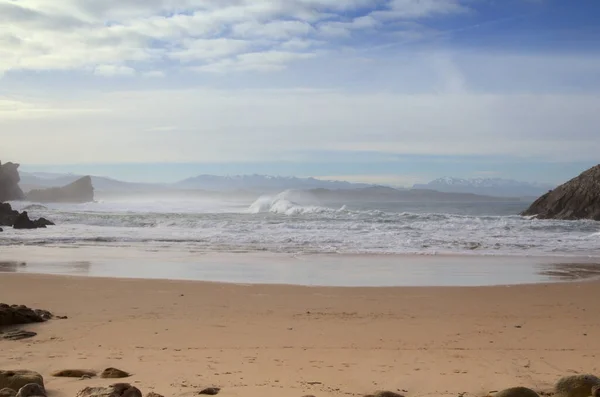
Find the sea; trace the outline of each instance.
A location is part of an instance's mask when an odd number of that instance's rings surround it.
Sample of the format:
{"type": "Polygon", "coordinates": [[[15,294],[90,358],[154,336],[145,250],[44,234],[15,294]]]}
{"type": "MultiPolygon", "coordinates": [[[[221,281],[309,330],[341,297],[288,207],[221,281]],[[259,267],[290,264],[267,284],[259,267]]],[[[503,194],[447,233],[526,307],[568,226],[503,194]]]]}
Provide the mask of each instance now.
{"type": "MultiPolygon", "coordinates": [[[[476,258],[503,258],[493,265],[501,270],[506,258],[517,258],[510,263],[535,263],[522,258],[533,258],[544,263],[600,263],[600,223],[593,221],[540,220],[517,215],[530,205],[529,201],[477,202],[336,202],[322,203],[304,193],[285,191],[248,200],[235,197],[214,198],[103,197],[98,193],[96,202],[80,204],[37,204],[25,202],[11,202],[15,209],[28,211],[31,217],[44,217],[55,222],[56,226],[34,230],[14,230],[8,227],[0,236],[0,261],[23,260],[22,253],[41,252],[36,258],[59,258],[57,249],[80,249],[77,256],[73,250],[65,251],[73,263],[96,263],[96,275],[133,276],[141,270],[144,277],[195,279],[222,281],[288,282],[293,284],[372,285],[404,285],[402,275],[391,275],[401,262],[406,276],[408,262],[421,273],[434,262],[415,258],[442,258],[446,265],[449,257],[476,258]],[[287,266],[311,267],[310,280],[294,270],[295,278],[276,278],[259,263],[273,265],[272,258],[284,258],[287,266]],[[318,274],[319,264],[330,263],[336,270],[327,284],[326,275],[318,274]],[[227,257],[229,265],[240,266],[241,273],[223,273],[222,257],[227,257]],[[82,252],[92,252],[95,259],[112,252],[112,261],[89,261],[82,252]],[[349,282],[346,277],[352,268],[362,273],[349,282]],[[209,266],[211,273],[198,273],[198,266],[209,266]],[[375,270],[377,262],[381,265],[378,283],[375,270]],[[290,263],[290,258],[303,258],[301,263],[290,263]],[[135,271],[126,262],[138,263],[135,271]],[[147,267],[139,263],[142,257],[147,267]]],[[[525,277],[500,278],[500,270],[494,275],[484,271],[477,280],[470,279],[468,284],[479,285],[507,281],[532,281],[533,270],[525,277]]],[[[440,284],[440,277],[419,281],[409,281],[409,285],[440,284]]],[[[81,268],[70,267],[76,274],[81,268]]],[[[441,274],[438,267],[432,273],[441,274]]]]}
{"type": "Polygon", "coordinates": [[[305,254],[410,254],[429,255],[458,253],[471,255],[600,256],[600,223],[593,221],[538,220],[517,215],[529,205],[529,201],[483,202],[381,202],[322,203],[293,191],[286,191],[278,194],[261,196],[252,203],[236,199],[192,199],[114,198],[81,204],[36,204],[25,202],[10,203],[18,210],[27,210],[31,217],[45,217],[55,222],[58,226],[30,231],[7,230],[0,237],[0,245],[97,246],[138,246],[158,248],[172,247],[197,252],[263,252],[305,254]]]}

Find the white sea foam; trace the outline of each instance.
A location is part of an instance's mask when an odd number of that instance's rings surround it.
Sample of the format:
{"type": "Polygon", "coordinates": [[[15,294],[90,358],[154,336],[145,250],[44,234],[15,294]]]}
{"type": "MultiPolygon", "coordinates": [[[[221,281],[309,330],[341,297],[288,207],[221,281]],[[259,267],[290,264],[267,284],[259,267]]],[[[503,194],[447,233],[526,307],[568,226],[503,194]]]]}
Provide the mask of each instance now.
{"type": "Polygon", "coordinates": [[[295,215],[317,213],[328,213],[335,212],[331,209],[317,205],[318,200],[309,193],[299,191],[287,190],[274,196],[265,195],[258,198],[248,209],[248,213],[255,214],[269,212],[271,213],[289,215],[295,215]]]}
{"type": "MultiPolygon", "coordinates": [[[[39,244],[69,246],[141,245],[158,249],[169,247],[201,252],[274,252],[297,253],[405,253],[420,254],[463,253],[487,255],[567,255],[600,256],[600,223],[591,221],[572,221],[538,220],[512,215],[519,212],[519,203],[513,208],[504,203],[463,205],[453,204],[427,205],[423,203],[400,203],[352,205],[323,205],[311,195],[293,191],[286,191],[276,195],[261,197],[250,205],[212,200],[180,200],[110,201],[74,205],[52,204],[41,207],[29,207],[30,216],[44,216],[56,222],[58,226],[29,231],[7,229],[0,235],[0,245],[25,244],[39,244]]],[[[21,209],[32,203],[15,203],[16,209],[21,209]]]]}

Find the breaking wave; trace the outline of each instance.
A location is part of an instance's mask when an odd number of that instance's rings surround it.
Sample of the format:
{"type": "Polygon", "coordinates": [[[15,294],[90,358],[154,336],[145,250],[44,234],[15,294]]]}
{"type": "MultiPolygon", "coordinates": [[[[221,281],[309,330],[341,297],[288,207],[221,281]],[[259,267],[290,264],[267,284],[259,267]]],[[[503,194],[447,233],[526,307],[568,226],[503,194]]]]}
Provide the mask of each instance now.
{"type": "MultiPolygon", "coordinates": [[[[306,192],[290,190],[287,190],[274,196],[265,195],[258,198],[247,210],[249,214],[255,214],[268,212],[278,214],[290,215],[311,214],[333,213],[337,211],[330,208],[323,207],[318,205],[318,200],[312,195],[306,192]]],[[[343,211],[346,207],[342,207],[339,211],[343,211]]]]}
{"type": "MultiPolygon", "coordinates": [[[[135,245],[159,249],[167,247],[202,252],[348,253],[388,254],[393,253],[427,254],[456,253],[495,255],[600,256],[600,223],[592,221],[537,220],[510,214],[520,213],[521,202],[510,208],[504,203],[489,203],[480,208],[475,204],[378,203],[324,204],[308,193],[289,190],[270,196],[262,196],[248,206],[247,202],[234,206],[220,202],[150,202],[102,202],[79,205],[48,205],[44,207],[27,207],[31,217],[43,216],[56,222],[58,226],[30,231],[6,229],[0,236],[0,245],[38,244],[67,246],[90,245],[98,246],[135,245]]],[[[31,203],[21,203],[15,205],[20,211],[31,203]]]]}

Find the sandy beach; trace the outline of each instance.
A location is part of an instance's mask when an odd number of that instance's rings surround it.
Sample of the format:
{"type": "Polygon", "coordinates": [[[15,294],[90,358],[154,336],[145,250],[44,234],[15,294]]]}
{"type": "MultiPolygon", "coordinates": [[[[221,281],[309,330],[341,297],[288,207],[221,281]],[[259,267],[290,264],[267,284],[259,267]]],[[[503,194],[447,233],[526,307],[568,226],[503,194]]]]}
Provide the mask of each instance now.
{"type": "Polygon", "coordinates": [[[562,375],[583,372],[599,373],[600,337],[600,283],[591,281],[583,282],[491,287],[441,287],[343,288],[228,284],[182,281],[117,279],[6,273],[0,275],[0,301],[49,310],[69,318],[22,328],[38,332],[35,338],[19,341],[0,341],[0,369],[32,369],[44,375],[50,396],[72,396],[83,387],[114,383],[100,378],[87,380],[52,378],[50,372],[70,368],[101,369],[112,366],[134,373],[128,380],[145,392],[154,391],[167,396],[191,395],[208,386],[222,387],[222,396],[324,396],[361,395],[380,390],[404,391],[407,396],[481,394],[515,385],[547,389],[562,375]]]}

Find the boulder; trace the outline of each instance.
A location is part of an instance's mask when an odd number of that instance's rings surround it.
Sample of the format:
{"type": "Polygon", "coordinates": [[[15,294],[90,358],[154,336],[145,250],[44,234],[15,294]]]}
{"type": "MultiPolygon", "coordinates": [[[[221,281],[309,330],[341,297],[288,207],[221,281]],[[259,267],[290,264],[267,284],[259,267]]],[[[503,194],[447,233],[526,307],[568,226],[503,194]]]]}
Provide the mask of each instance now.
{"type": "Polygon", "coordinates": [[[563,377],[555,384],[555,397],[588,397],[592,395],[592,389],[596,386],[600,386],[600,378],[594,375],[589,374],[577,375],[563,377]]]}
{"type": "Polygon", "coordinates": [[[0,389],[8,388],[15,390],[20,390],[22,387],[32,383],[39,385],[44,390],[44,386],[43,377],[38,373],[33,371],[25,370],[0,370],[0,389]]]}
{"type": "Polygon", "coordinates": [[[0,303],[0,326],[15,325],[43,322],[52,318],[53,316],[50,312],[38,309],[32,309],[22,305],[9,305],[0,303]]]}
{"type": "Polygon", "coordinates": [[[4,388],[0,390],[0,397],[15,397],[17,393],[16,391],[10,388],[4,388]]]}
{"type": "Polygon", "coordinates": [[[600,385],[595,385],[597,386],[592,387],[592,392],[591,396],[594,397],[600,397],[600,385]]]}
{"type": "Polygon", "coordinates": [[[118,383],[105,387],[87,387],[81,390],[77,393],[76,397],[142,397],[141,391],[135,387],[127,383],[118,383]]]}
{"type": "Polygon", "coordinates": [[[600,165],[597,165],[562,185],[550,191],[538,199],[525,211],[520,215],[529,216],[534,216],[540,219],[561,219],[566,220],[589,219],[600,221],[600,165]]]}
{"type": "Polygon", "coordinates": [[[33,202],[44,203],[82,203],[94,201],[94,189],[92,185],[92,181],[90,176],[85,176],[66,186],[46,189],[33,190],[26,194],[26,199],[33,202]]]}
{"type": "Polygon", "coordinates": [[[149,392],[146,396],[147,397],[164,397],[163,395],[153,392],[149,392]]]}
{"type": "Polygon", "coordinates": [[[24,196],[23,192],[19,186],[20,178],[18,171],[19,164],[9,162],[4,164],[0,163],[0,202],[16,200],[23,200],[24,196]]]}
{"type": "Polygon", "coordinates": [[[34,383],[30,383],[20,388],[18,392],[17,393],[16,397],[47,397],[46,391],[39,385],[34,383]]]}
{"type": "Polygon", "coordinates": [[[101,373],[100,377],[103,378],[113,378],[111,379],[120,378],[125,378],[131,376],[129,373],[119,369],[110,367],[111,368],[107,368],[101,373]]]}

